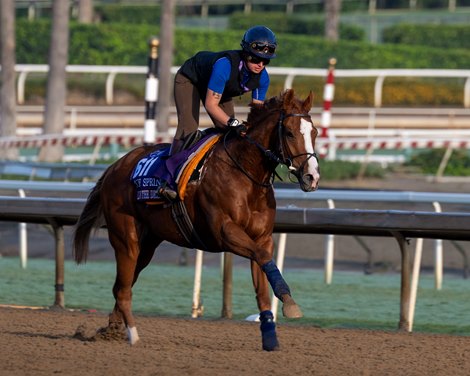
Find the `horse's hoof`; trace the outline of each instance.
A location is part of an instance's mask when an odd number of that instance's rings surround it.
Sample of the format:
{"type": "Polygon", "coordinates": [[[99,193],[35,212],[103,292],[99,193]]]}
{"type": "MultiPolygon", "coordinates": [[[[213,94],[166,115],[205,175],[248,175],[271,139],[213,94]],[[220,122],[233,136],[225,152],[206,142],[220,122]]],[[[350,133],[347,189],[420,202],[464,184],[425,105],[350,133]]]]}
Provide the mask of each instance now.
{"type": "Polygon", "coordinates": [[[260,325],[260,329],[262,333],[262,346],[263,350],[268,351],[272,351],[279,350],[279,343],[277,337],[276,330],[276,326],[273,315],[271,311],[264,311],[260,313],[260,319],[261,323],[260,325]]]}
{"type": "Polygon", "coordinates": [[[262,342],[264,351],[276,351],[280,350],[279,343],[276,335],[274,332],[274,336],[263,335],[262,342]]]}
{"type": "Polygon", "coordinates": [[[128,334],[128,338],[130,345],[135,345],[139,340],[139,336],[136,327],[128,327],[127,330],[128,334]]]}
{"type": "Polygon", "coordinates": [[[282,309],[283,315],[284,317],[289,318],[299,318],[303,317],[303,314],[299,306],[295,303],[287,303],[289,304],[284,304],[282,309]]]}

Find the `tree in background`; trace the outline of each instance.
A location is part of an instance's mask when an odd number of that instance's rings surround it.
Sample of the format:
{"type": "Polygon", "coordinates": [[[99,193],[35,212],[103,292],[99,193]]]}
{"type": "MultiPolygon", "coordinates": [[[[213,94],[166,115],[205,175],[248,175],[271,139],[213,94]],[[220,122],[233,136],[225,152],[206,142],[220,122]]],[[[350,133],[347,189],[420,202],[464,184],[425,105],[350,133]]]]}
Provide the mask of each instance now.
{"type": "MultiPolygon", "coordinates": [[[[0,97],[0,137],[10,137],[16,135],[16,102],[15,79],[15,65],[16,61],[15,46],[15,8],[13,0],[1,0],[0,11],[0,31],[1,35],[0,39],[1,49],[1,79],[2,83],[0,97]]],[[[8,149],[0,150],[0,159],[18,159],[18,149],[8,149]]]]}
{"type": "Polygon", "coordinates": [[[79,22],[84,24],[88,24],[92,23],[93,19],[93,0],[79,0],[78,3],[78,20],[79,22]]]}
{"type": "MultiPolygon", "coordinates": [[[[65,117],[64,109],[66,102],[66,67],[68,60],[69,26],[69,0],[53,0],[53,6],[51,40],[49,51],[49,71],[47,79],[46,99],[45,108],[45,118],[43,134],[62,134],[64,129],[65,117]]],[[[60,161],[64,153],[64,147],[61,145],[53,145],[46,147],[42,147],[38,157],[40,161],[53,162],[60,161]]]]}
{"type": "Polygon", "coordinates": [[[332,41],[338,41],[339,37],[339,22],[341,7],[341,0],[325,0],[325,9],[324,7],[325,15],[325,38],[332,41]]]}

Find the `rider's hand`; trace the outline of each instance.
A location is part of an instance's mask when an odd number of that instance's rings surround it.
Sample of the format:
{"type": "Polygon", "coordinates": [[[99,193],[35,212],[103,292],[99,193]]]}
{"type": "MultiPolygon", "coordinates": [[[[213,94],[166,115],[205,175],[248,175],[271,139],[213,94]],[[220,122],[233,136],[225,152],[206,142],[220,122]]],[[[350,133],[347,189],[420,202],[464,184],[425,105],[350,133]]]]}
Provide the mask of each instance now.
{"type": "Polygon", "coordinates": [[[232,118],[232,117],[228,119],[227,124],[228,127],[236,127],[242,124],[242,122],[235,118],[232,118]]]}
{"type": "Polygon", "coordinates": [[[245,124],[237,119],[233,118],[230,118],[227,122],[227,127],[228,125],[229,129],[234,129],[237,134],[242,137],[244,137],[246,134],[247,129],[245,124]]]}

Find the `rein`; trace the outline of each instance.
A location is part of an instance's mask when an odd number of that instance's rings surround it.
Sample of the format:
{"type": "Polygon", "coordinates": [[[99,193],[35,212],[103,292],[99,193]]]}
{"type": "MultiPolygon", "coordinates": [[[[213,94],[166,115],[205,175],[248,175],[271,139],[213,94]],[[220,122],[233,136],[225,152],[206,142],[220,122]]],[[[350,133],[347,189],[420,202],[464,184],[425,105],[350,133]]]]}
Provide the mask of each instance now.
{"type": "MultiPolygon", "coordinates": [[[[288,168],[290,173],[294,174],[299,179],[299,171],[293,165],[293,159],[304,155],[308,155],[308,157],[304,163],[300,166],[302,169],[311,157],[318,159],[316,153],[309,153],[301,154],[287,158],[286,148],[288,150],[283,136],[284,120],[289,117],[310,117],[309,113],[297,113],[285,114],[282,110],[277,125],[278,130],[279,148],[279,152],[280,156],[276,155],[272,150],[267,149],[247,135],[243,138],[251,144],[256,146],[264,156],[278,164],[284,165],[288,168]]],[[[236,166],[254,183],[263,187],[271,187],[276,173],[275,170],[271,174],[269,183],[258,182],[241,166],[239,162],[234,159],[227,149],[226,139],[229,132],[227,132],[224,137],[224,147],[227,154],[236,166]]]]}

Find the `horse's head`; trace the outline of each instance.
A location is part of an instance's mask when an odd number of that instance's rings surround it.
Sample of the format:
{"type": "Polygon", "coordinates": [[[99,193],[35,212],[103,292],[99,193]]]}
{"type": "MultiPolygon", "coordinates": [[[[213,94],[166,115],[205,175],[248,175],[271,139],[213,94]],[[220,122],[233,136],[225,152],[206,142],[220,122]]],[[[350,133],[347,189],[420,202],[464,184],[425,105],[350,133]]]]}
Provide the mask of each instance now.
{"type": "MultiPolygon", "coordinates": [[[[314,150],[315,139],[318,133],[312,122],[309,112],[312,106],[313,95],[312,93],[303,101],[295,97],[293,90],[288,90],[279,96],[271,98],[261,105],[253,104],[246,123],[247,132],[244,140],[238,139],[245,147],[247,140],[251,145],[255,145],[271,163],[270,173],[274,173],[273,165],[283,164],[287,166],[291,175],[296,177],[302,190],[307,192],[317,190],[320,177],[317,156],[314,150]]],[[[258,183],[254,176],[247,171],[247,165],[243,166],[227,151],[234,164],[253,181],[261,185],[270,186],[270,183],[258,183]]],[[[247,156],[246,148],[237,156],[246,159],[251,157],[247,156]]],[[[247,163],[253,166],[256,162],[251,158],[247,163]]]]}
{"type": "Polygon", "coordinates": [[[309,112],[312,106],[313,98],[312,91],[309,96],[303,101],[295,97],[293,89],[284,92],[280,97],[276,98],[279,107],[279,111],[277,125],[277,134],[279,149],[280,162],[286,165],[289,169],[290,173],[296,177],[302,190],[307,192],[317,190],[320,177],[319,166],[317,156],[314,149],[316,139],[318,132],[312,122],[309,112]]]}

